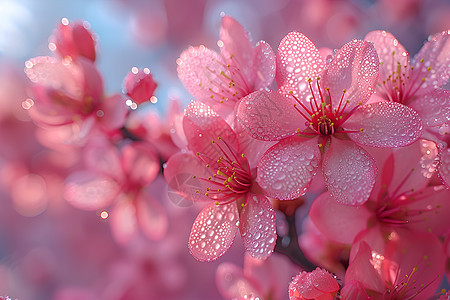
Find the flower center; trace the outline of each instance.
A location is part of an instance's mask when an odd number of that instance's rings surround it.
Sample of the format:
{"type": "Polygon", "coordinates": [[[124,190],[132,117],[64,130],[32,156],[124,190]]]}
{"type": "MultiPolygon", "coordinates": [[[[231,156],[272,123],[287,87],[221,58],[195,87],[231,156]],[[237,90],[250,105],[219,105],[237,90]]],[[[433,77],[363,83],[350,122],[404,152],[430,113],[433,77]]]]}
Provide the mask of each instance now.
{"type": "MultiPolygon", "coordinates": [[[[217,143],[214,139],[212,143],[217,149],[220,156],[214,160],[201,153],[197,153],[197,155],[202,161],[206,163],[206,167],[213,173],[207,178],[198,178],[208,183],[204,195],[216,201],[216,204],[228,204],[242,197],[242,195],[248,193],[252,185],[252,178],[249,165],[247,160],[243,154],[239,155],[236,150],[231,147],[226,141],[219,137],[217,143]]],[[[195,191],[198,193],[201,191],[195,191]]]]}
{"type": "Polygon", "coordinates": [[[338,105],[337,107],[333,107],[331,94],[329,88],[325,89],[326,93],[325,96],[322,92],[319,81],[320,81],[320,77],[316,77],[317,88],[317,92],[314,92],[312,85],[312,79],[308,79],[309,87],[312,95],[309,102],[310,107],[304,104],[296,97],[292,91],[288,92],[293,96],[296,101],[294,107],[301,116],[307,120],[307,129],[302,132],[298,129],[297,132],[302,135],[320,135],[326,138],[323,143],[318,146],[323,145],[328,137],[337,133],[343,133],[360,132],[358,131],[347,131],[340,128],[353,113],[362,103],[360,103],[348,112],[344,112],[349,102],[348,100],[344,101],[346,90],[344,89],[338,105]]]}
{"type": "MultiPolygon", "coordinates": [[[[397,102],[402,104],[406,104],[413,99],[418,90],[423,86],[426,80],[426,77],[420,77],[421,73],[414,71],[414,67],[409,67],[408,64],[403,65],[399,62],[395,62],[393,58],[392,63],[392,71],[385,80],[382,81],[382,84],[379,84],[379,88],[381,89],[381,93],[385,95],[390,101],[397,102]]],[[[426,64],[424,59],[420,59],[420,64],[426,64]]],[[[431,72],[431,67],[427,66],[426,70],[431,72]]],[[[395,50],[392,54],[394,56],[395,54],[395,50]]],[[[406,53],[402,54],[406,56],[406,53]]]]}

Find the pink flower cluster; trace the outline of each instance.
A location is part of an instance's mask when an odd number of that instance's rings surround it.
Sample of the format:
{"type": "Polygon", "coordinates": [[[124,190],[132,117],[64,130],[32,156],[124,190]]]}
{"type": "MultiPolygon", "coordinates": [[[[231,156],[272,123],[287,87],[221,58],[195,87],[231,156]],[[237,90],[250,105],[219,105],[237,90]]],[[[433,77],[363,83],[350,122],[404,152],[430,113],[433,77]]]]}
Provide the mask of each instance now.
{"type": "MultiPolygon", "coordinates": [[[[290,32],[281,40],[276,54],[264,40],[254,44],[241,24],[229,16],[223,16],[217,52],[202,45],[186,48],[177,61],[179,79],[195,98],[181,114],[175,101],[165,119],[150,110],[158,100],[154,94],[157,85],[149,69],[134,69],[126,76],[123,93],[105,95],[101,74],[96,65],[96,38],[86,23],[63,19],[50,41],[54,56],[35,57],[25,63],[25,72],[32,84],[30,95],[22,104],[41,131],[40,136],[45,145],[74,157],[64,175],[64,199],[79,209],[100,212],[101,218],[108,219],[114,239],[123,246],[141,237],[159,241],[169,229],[167,210],[154,195],[151,184],[159,176],[162,161],[171,201],[183,205],[194,204],[204,205],[193,223],[188,243],[189,252],[199,261],[213,261],[225,254],[239,235],[246,253],[244,271],[232,264],[222,264],[217,271],[218,290],[229,299],[283,298],[281,291],[289,290],[289,299],[402,299],[439,297],[437,290],[445,273],[449,277],[450,241],[450,142],[448,131],[450,124],[450,93],[445,87],[450,77],[450,30],[432,36],[413,58],[393,35],[384,31],[372,31],[362,40],[353,39],[337,50],[319,49],[302,33],[290,32]],[[284,272],[272,281],[268,279],[284,262],[274,263],[278,258],[272,254],[283,248],[282,220],[277,218],[282,205],[303,199],[310,208],[299,242],[304,254],[317,268],[303,269],[287,286],[284,272]]],[[[442,300],[449,295],[442,291],[442,300]]]]}

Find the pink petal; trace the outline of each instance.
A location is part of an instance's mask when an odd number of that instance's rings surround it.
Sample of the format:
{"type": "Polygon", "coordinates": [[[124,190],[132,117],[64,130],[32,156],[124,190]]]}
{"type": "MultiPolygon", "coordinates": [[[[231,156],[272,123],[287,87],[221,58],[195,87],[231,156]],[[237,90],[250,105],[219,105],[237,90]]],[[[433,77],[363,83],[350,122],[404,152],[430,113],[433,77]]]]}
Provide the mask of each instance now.
{"type": "Polygon", "coordinates": [[[436,89],[417,98],[413,101],[407,104],[412,108],[416,110],[423,121],[425,126],[433,127],[442,125],[450,122],[450,91],[446,90],[442,90],[436,89]]]}
{"type": "Polygon", "coordinates": [[[372,42],[378,54],[380,63],[381,63],[379,80],[380,82],[387,79],[393,72],[397,72],[398,64],[399,62],[401,66],[409,66],[409,55],[407,51],[391,33],[384,31],[376,30],[368,33],[364,39],[367,41],[372,42]]]}
{"type": "Polygon", "coordinates": [[[346,91],[344,99],[350,103],[346,106],[346,111],[349,111],[360,103],[366,103],[374,92],[378,78],[379,72],[379,65],[378,56],[374,47],[370,42],[359,40],[353,40],[342,47],[333,58],[333,60],[327,66],[322,76],[322,89],[329,88],[331,96],[331,102],[333,107],[337,108],[342,97],[344,88],[346,91]]]}
{"type": "Polygon", "coordinates": [[[52,57],[45,56],[43,57],[36,57],[31,59],[25,63],[25,72],[28,77],[33,83],[57,90],[61,91],[69,97],[76,99],[80,99],[83,94],[83,78],[82,69],[76,64],[68,60],[62,61],[52,57]]]}
{"type": "Polygon", "coordinates": [[[210,201],[212,200],[205,195],[207,184],[202,178],[207,179],[212,174],[204,166],[197,157],[190,153],[182,153],[180,152],[170,157],[164,170],[164,175],[169,187],[168,195],[171,201],[176,204],[182,206],[187,206],[192,205],[192,202],[203,201],[210,201]]]}
{"type": "Polygon", "coordinates": [[[84,92],[84,96],[90,97],[95,104],[98,101],[103,98],[103,80],[101,75],[94,62],[88,59],[83,57],[79,57],[76,62],[79,64],[82,70],[84,78],[84,84],[83,88],[84,92]]]}
{"type": "Polygon", "coordinates": [[[239,217],[236,205],[234,202],[226,205],[217,205],[213,203],[205,207],[199,214],[194,222],[189,239],[189,248],[192,255],[197,259],[201,261],[211,261],[216,259],[223,255],[227,251],[234,241],[238,228],[239,217]]]}
{"type": "Polygon", "coordinates": [[[220,33],[220,39],[223,43],[220,54],[224,57],[228,64],[236,66],[242,74],[246,78],[248,83],[252,82],[255,75],[253,68],[254,53],[249,36],[241,24],[230,16],[224,16],[222,19],[222,23],[220,33]]]}
{"type": "Polygon", "coordinates": [[[113,180],[107,177],[97,176],[91,172],[83,171],[73,173],[67,178],[65,183],[64,198],[75,207],[86,210],[96,210],[108,206],[120,191],[120,186],[113,180]]]}
{"type": "Polygon", "coordinates": [[[275,54],[270,45],[263,41],[259,41],[254,49],[254,66],[255,70],[252,70],[256,75],[255,79],[253,83],[254,87],[254,90],[262,89],[270,86],[275,78],[276,64],[276,58],[275,54]]]}
{"type": "Polygon", "coordinates": [[[412,203],[407,205],[408,211],[412,216],[408,217],[408,222],[407,227],[414,231],[429,232],[439,236],[445,235],[450,227],[450,203],[450,191],[443,186],[434,186],[432,187],[428,187],[420,192],[417,200],[412,203]],[[414,216],[414,212],[420,212],[414,216]]]}
{"type": "Polygon", "coordinates": [[[141,193],[137,196],[136,203],[136,215],[139,226],[144,234],[151,240],[159,240],[163,238],[167,232],[168,226],[168,219],[166,211],[158,201],[148,193],[141,193]]]}
{"type": "Polygon", "coordinates": [[[226,299],[231,299],[238,298],[246,296],[258,296],[257,289],[244,275],[241,268],[229,262],[225,262],[220,264],[217,268],[216,275],[216,279],[217,287],[221,295],[226,299]]]}
{"type": "Polygon", "coordinates": [[[375,160],[362,148],[351,141],[346,141],[333,138],[330,147],[325,154],[323,160],[323,172],[326,185],[332,197],[342,204],[356,206],[364,204],[368,199],[374,185],[377,172],[375,160]]]}
{"type": "Polygon", "coordinates": [[[104,98],[101,103],[100,110],[96,111],[96,115],[101,122],[102,126],[108,131],[113,131],[111,130],[120,129],[124,125],[127,115],[128,110],[127,110],[124,99],[121,94],[115,94],[111,96],[104,98]]]}
{"type": "Polygon", "coordinates": [[[238,107],[237,114],[238,121],[248,132],[252,136],[257,139],[268,141],[269,140],[278,140],[295,134],[297,129],[304,129],[306,120],[294,109],[295,100],[291,97],[282,95],[274,91],[269,92],[262,90],[253,93],[243,98],[238,107]]]}
{"type": "Polygon", "coordinates": [[[158,157],[151,147],[147,144],[143,142],[133,142],[122,147],[122,165],[127,178],[127,181],[132,184],[136,184],[143,188],[154,180],[160,171],[160,162],[158,157]]]}
{"type": "Polygon", "coordinates": [[[416,111],[408,107],[398,103],[385,101],[369,104],[359,107],[352,115],[343,126],[347,130],[357,131],[358,132],[348,134],[352,140],[359,144],[375,147],[399,147],[411,144],[421,136],[422,132],[422,121],[416,111]]]}
{"type": "Polygon", "coordinates": [[[340,287],[335,278],[331,274],[324,270],[319,268],[317,268],[310,273],[303,272],[296,276],[290,284],[289,287],[289,291],[290,299],[333,299],[334,294],[336,294],[340,287]]]}
{"type": "Polygon", "coordinates": [[[180,79],[188,91],[196,98],[200,100],[215,103],[225,102],[230,101],[234,103],[240,98],[244,96],[235,87],[231,85],[231,74],[226,62],[221,55],[203,46],[191,47],[183,52],[177,62],[178,66],[177,71],[180,79]]]}
{"type": "Polygon", "coordinates": [[[373,298],[369,297],[364,287],[360,282],[353,280],[350,281],[345,283],[345,284],[340,293],[340,294],[342,298],[340,299],[347,300],[355,299],[368,300],[373,298]]]}
{"type": "Polygon", "coordinates": [[[247,199],[247,203],[243,208],[240,214],[240,222],[239,226],[245,249],[251,256],[260,259],[264,259],[271,255],[274,249],[277,237],[276,228],[275,215],[271,202],[263,195],[252,194],[250,192],[247,199]]]}
{"type": "Polygon", "coordinates": [[[122,194],[119,199],[117,203],[113,208],[111,212],[109,217],[111,229],[112,234],[114,238],[119,244],[124,245],[131,241],[132,238],[137,234],[138,230],[138,225],[136,217],[136,208],[132,201],[129,200],[125,194],[122,194]]]}
{"type": "Polygon", "coordinates": [[[439,175],[447,188],[450,188],[450,148],[445,148],[440,152],[439,157],[439,175]]]}
{"type": "Polygon", "coordinates": [[[281,40],[277,53],[277,59],[276,80],[281,91],[288,94],[291,90],[298,99],[306,99],[310,92],[308,85],[308,79],[317,77],[324,67],[324,63],[316,46],[303,34],[296,32],[290,32],[281,40]]]}
{"type": "Polygon", "coordinates": [[[380,275],[371,263],[372,257],[372,252],[370,246],[364,241],[359,244],[358,250],[353,260],[351,260],[348,268],[345,275],[345,282],[349,282],[354,281],[358,282],[364,286],[364,288],[369,289],[375,291],[379,293],[384,293],[386,288],[384,283],[380,275]]]}
{"type": "Polygon", "coordinates": [[[192,101],[185,110],[185,116],[183,120],[183,127],[186,137],[189,149],[194,153],[200,153],[201,157],[210,160],[206,163],[214,164],[219,157],[225,155],[218,145],[213,143],[219,142],[219,137],[228,144],[229,147],[236,151],[240,150],[236,134],[226,122],[213,110],[207,105],[198,101],[192,101]]]}
{"type": "Polygon", "coordinates": [[[86,146],[83,153],[83,158],[88,168],[98,173],[116,180],[117,182],[121,182],[123,180],[124,172],[121,163],[120,158],[120,154],[116,146],[112,145],[108,140],[104,139],[97,138],[89,142],[86,146]]]}
{"type": "Polygon", "coordinates": [[[414,70],[418,78],[426,78],[425,82],[422,86],[421,93],[424,93],[438,87],[444,86],[447,82],[450,76],[450,31],[443,31],[443,32],[436,34],[430,38],[428,40],[414,58],[414,70]],[[421,62],[422,58],[424,62],[421,62]]]}
{"type": "Polygon", "coordinates": [[[258,168],[258,172],[257,181],[266,195],[275,198],[285,200],[294,199],[304,194],[309,187],[312,177],[316,174],[318,166],[320,162],[321,156],[318,146],[318,142],[317,138],[305,139],[294,136],[283,140],[269,149],[261,159],[258,168]]]}
{"type": "Polygon", "coordinates": [[[393,170],[392,176],[387,184],[388,192],[390,196],[400,195],[406,192],[419,191],[427,186],[430,180],[431,175],[429,170],[434,162],[437,154],[436,148],[434,154],[431,153],[427,154],[428,151],[432,152],[429,147],[423,148],[423,144],[428,142],[424,140],[419,140],[410,145],[399,148],[393,149],[393,161],[386,161],[383,170],[387,168],[392,168],[393,170]],[[430,164],[426,164],[426,160],[431,160],[430,164]]]}
{"type": "MultiPolygon", "coordinates": [[[[436,235],[429,233],[419,233],[406,230],[397,230],[397,237],[388,241],[385,252],[383,254],[386,260],[397,262],[399,268],[396,274],[396,283],[405,282],[406,276],[411,277],[406,287],[405,299],[420,292],[417,296],[418,299],[429,299],[432,297],[439,286],[445,270],[446,259],[442,243],[436,235]]],[[[386,270],[392,273],[396,270],[386,270]]]]}
{"type": "Polygon", "coordinates": [[[95,47],[96,43],[95,39],[92,34],[83,22],[77,21],[71,24],[65,24],[61,23],[58,27],[54,34],[52,39],[56,47],[56,50],[62,58],[68,56],[75,60],[79,56],[83,56],[90,59],[90,60],[95,61],[96,55],[95,47]]]}
{"type": "Polygon", "coordinates": [[[372,214],[365,206],[355,207],[344,205],[338,202],[331,196],[329,192],[325,192],[314,200],[309,212],[309,216],[319,231],[323,233],[326,237],[332,241],[340,243],[351,244],[358,233],[367,228],[367,223],[372,214]]]}
{"type": "Polygon", "coordinates": [[[150,73],[148,68],[145,69],[134,71],[134,69],[128,73],[124,81],[124,86],[127,94],[135,103],[140,104],[149,101],[154,94],[155,89],[157,88],[157,84],[154,80],[152,74],[150,73]]]}

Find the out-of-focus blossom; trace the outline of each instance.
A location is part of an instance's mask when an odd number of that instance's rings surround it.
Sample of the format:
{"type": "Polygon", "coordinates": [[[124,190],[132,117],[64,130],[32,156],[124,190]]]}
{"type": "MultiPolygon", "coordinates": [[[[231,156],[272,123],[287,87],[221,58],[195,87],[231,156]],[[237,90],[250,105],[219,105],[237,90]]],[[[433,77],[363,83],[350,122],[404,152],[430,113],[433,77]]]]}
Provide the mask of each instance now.
{"type": "Polygon", "coordinates": [[[50,40],[51,41],[49,45],[50,50],[55,51],[63,58],[70,57],[75,60],[79,57],[84,57],[95,62],[96,58],[96,38],[90,30],[90,25],[85,21],[77,21],[70,23],[67,18],[63,18],[54,33],[50,40]]]}
{"type": "Polygon", "coordinates": [[[267,258],[273,251],[276,240],[275,215],[269,199],[261,193],[259,186],[254,181],[255,169],[249,162],[252,156],[258,153],[250,147],[245,149],[240,136],[214,111],[207,105],[197,101],[188,105],[183,121],[183,125],[187,140],[190,153],[180,153],[171,157],[167,163],[164,174],[169,185],[180,197],[194,202],[199,201],[208,202],[207,206],[199,214],[192,228],[189,243],[189,248],[194,257],[203,261],[210,261],[216,259],[225,253],[234,241],[238,228],[241,233],[246,251],[255,258],[267,258]]]}
{"type": "Polygon", "coordinates": [[[298,268],[291,263],[288,259],[278,254],[274,254],[265,260],[256,259],[247,254],[244,256],[244,267],[240,268],[234,264],[227,262],[220,264],[217,269],[216,276],[217,285],[220,293],[226,299],[268,299],[279,300],[286,299],[287,295],[286,289],[293,275],[298,273],[298,268]]]}
{"type": "Polygon", "coordinates": [[[157,200],[152,197],[147,187],[156,177],[160,168],[159,160],[148,144],[141,142],[133,142],[125,145],[119,150],[112,145],[100,139],[100,141],[92,142],[85,150],[84,156],[88,169],[72,173],[66,180],[64,196],[67,201],[79,209],[94,210],[104,209],[112,204],[113,206],[109,214],[105,209],[101,213],[101,218],[109,219],[113,235],[119,243],[125,244],[137,235],[140,229],[148,238],[158,240],[164,235],[167,229],[167,218],[166,213],[157,200]]]}
{"type": "Polygon", "coordinates": [[[157,87],[157,83],[154,81],[153,77],[148,68],[145,68],[141,70],[135,67],[133,67],[126,77],[124,82],[124,86],[125,90],[127,96],[131,98],[135,103],[140,104],[148,101],[155,102],[158,100],[154,96],[154,92],[157,87]]]}
{"type": "Polygon", "coordinates": [[[325,270],[317,268],[311,272],[302,272],[295,276],[292,281],[289,285],[289,299],[292,300],[316,299],[323,300],[332,300],[339,290],[340,286],[334,277],[330,273],[325,270]]]}
{"type": "Polygon", "coordinates": [[[267,151],[259,163],[257,181],[267,195],[281,199],[294,199],[306,192],[321,163],[326,185],[332,197],[342,203],[349,205],[361,205],[366,202],[375,183],[376,171],[374,159],[360,145],[376,147],[400,147],[414,142],[422,134],[422,124],[415,111],[396,103],[385,103],[365,104],[373,93],[378,77],[378,57],[372,44],[366,41],[354,40],[344,45],[327,65],[321,58],[320,52],[306,36],[297,32],[291,32],[280,43],[277,55],[277,81],[280,91],[260,91],[252,93],[241,101],[238,110],[238,119],[254,138],[262,140],[279,140],[280,142],[267,151]]]}

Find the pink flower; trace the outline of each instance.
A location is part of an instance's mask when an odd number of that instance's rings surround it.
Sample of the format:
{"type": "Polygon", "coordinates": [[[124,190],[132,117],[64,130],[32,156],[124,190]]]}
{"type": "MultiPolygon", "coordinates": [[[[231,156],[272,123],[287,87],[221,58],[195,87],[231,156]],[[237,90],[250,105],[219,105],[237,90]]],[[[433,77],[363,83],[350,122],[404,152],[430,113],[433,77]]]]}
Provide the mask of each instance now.
{"type": "Polygon", "coordinates": [[[25,73],[33,84],[32,98],[27,99],[26,107],[32,119],[39,124],[48,128],[68,128],[81,138],[85,137],[95,126],[105,132],[116,130],[122,126],[126,115],[126,108],[120,95],[114,95],[104,98],[102,77],[92,61],[80,57],[75,61],[69,58],[61,59],[46,56],[32,58],[25,63],[25,73]]]}
{"type": "Polygon", "coordinates": [[[90,25],[85,21],[76,21],[71,24],[69,22],[66,18],[62,18],[61,22],[50,39],[51,41],[49,48],[53,51],[55,50],[62,58],[71,57],[74,61],[79,57],[84,57],[94,62],[96,58],[96,39],[94,35],[90,30],[90,25]]]}
{"type": "Polygon", "coordinates": [[[238,120],[250,132],[253,137],[262,140],[276,140],[281,141],[267,151],[259,163],[257,181],[268,196],[281,199],[293,199],[305,193],[309,186],[321,163],[326,186],[333,198],[344,204],[353,205],[360,205],[366,202],[375,183],[376,169],[374,158],[360,145],[376,147],[399,147],[413,143],[422,133],[422,122],[415,111],[397,103],[382,102],[371,104],[365,104],[374,92],[377,83],[379,66],[378,57],[372,44],[366,41],[354,40],[344,45],[327,65],[321,58],[319,51],[307,37],[297,32],[291,32],[280,43],[277,55],[277,82],[279,86],[279,92],[257,91],[242,99],[238,109],[238,120]]]}
{"type": "Polygon", "coordinates": [[[263,41],[258,42],[254,48],[251,43],[248,34],[238,22],[229,16],[225,16],[222,20],[219,45],[221,49],[220,54],[203,46],[191,47],[184,51],[177,60],[178,68],[178,76],[189,92],[199,100],[205,102],[219,112],[223,110],[232,110],[237,102],[243,97],[256,90],[263,89],[271,84],[275,75],[275,56],[270,46],[263,41]]]}
{"type": "Polygon", "coordinates": [[[167,229],[167,218],[165,210],[151,194],[150,185],[156,178],[160,168],[158,158],[148,144],[141,142],[133,142],[123,146],[120,151],[107,142],[98,139],[87,146],[83,156],[86,161],[87,169],[72,173],[66,180],[65,185],[64,198],[77,208],[87,210],[103,210],[101,217],[109,220],[114,238],[121,244],[125,244],[138,234],[139,228],[149,239],[157,240],[164,236],[167,229]],[[109,214],[105,209],[112,205],[109,214]]]}
{"type": "Polygon", "coordinates": [[[409,54],[393,35],[385,31],[372,31],[366,35],[365,40],[372,42],[379,56],[381,67],[375,96],[384,100],[406,105],[414,109],[422,119],[425,127],[434,127],[450,122],[450,91],[439,89],[447,83],[450,76],[450,31],[446,31],[431,36],[422,48],[410,62],[409,54]]]}
{"type": "MultiPolygon", "coordinates": [[[[151,101],[155,90],[158,84],[154,81],[153,77],[148,68],[145,68],[141,70],[135,67],[133,67],[126,77],[124,82],[124,86],[126,93],[135,103],[140,104],[144,102],[151,101]]],[[[156,102],[156,97],[154,97],[152,102],[156,102]]]]}
{"type": "Polygon", "coordinates": [[[189,241],[189,249],[194,257],[202,261],[210,261],[216,259],[225,253],[231,245],[239,228],[247,252],[255,258],[266,258],[272,253],[276,240],[275,215],[269,199],[262,194],[258,185],[255,181],[255,168],[248,162],[253,161],[252,156],[259,152],[250,146],[246,148],[241,135],[236,134],[226,122],[214,111],[208,106],[200,102],[191,102],[186,109],[183,124],[189,149],[193,152],[181,152],[171,157],[167,163],[164,174],[169,186],[173,191],[172,200],[177,202],[176,197],[180,197],[194,202],[203,201],[208,203],[197,217],[192,228],[189,241]]]}
{"type": "Polygon", "coordinates": [[[343,205],[331,197],[329,192],[324,193],[313,201],[309,215],[312,221],[323,234],[332,241],[351,244],[357,235],[367,229],[390,231],[400,228],[406,228],[414,232],[431,232],[437,235],[443,235],[450,226],[450,221],[447,216],[450,212],[450,205],[446,199],[450,198],[450,192],[442,186],[429,186],[431,174],[430,169],[437,150],[429,158],[428,152],[433,151],[428,141],[420,140],[409,146],[382,152],[378,151],[380,171],[377,182],[367,203],[359,207],[351,207],[343,205]]]}
{"type": "Polygon", "coordinates": [[[298,273],[298,267],[296,267],[285,257],[279,254],[274,253],[267,259],[262,261],[254,258],[247,254],[244,256],[244,268],[239,267],[234,264],[227,262],[220,264],[216,273],[216,278],[218,290],[225,299],[265,299],[282,300],[287,298],[287,293],[286,289],[293,275],[298,273]]]}
{"type": "Polygon", "coordinates": [[[340,288],[339,284],[333,276],[325,270],[317,268],[311,272],[302,272],[297,275],[292,281],[289,285],[289,299],[292,300],[314,299],[325,300],[332,300],[339,290],[340,288]]]}
{"type": "Polygon", "coordinates": [[[437,237],[429,233],[416,233],[401,229],[374,236],[375,239],[367,239],[357,240],[353,246],[349,265],[345,278],[345,282],[358,282],[365,288],[368,293],[378,299],[411,299],[415,297],[419,299],[429,299],[434,294],[440,283],[444,273],[445,257],[442,244],[437,237]]]}

